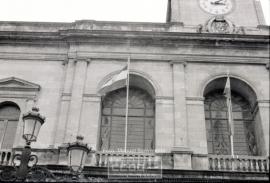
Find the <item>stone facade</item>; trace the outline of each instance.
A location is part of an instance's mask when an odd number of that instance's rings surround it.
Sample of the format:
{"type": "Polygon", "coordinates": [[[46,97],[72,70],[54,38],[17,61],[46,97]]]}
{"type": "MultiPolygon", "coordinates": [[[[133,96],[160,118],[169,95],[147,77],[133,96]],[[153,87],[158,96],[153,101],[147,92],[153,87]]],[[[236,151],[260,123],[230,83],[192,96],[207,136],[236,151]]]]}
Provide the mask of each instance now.
{"type": "MultiPolygon", "coordinates": [[[[168,164],[167,169],[207,170],[209,166],[208,162],[207,137],[205,122],[204,103],[204,93],[209,83],[218,78],[226,77],[229,70],[231,77],[242,81],[254,91],[257,97],[253,107],[258,111],[255,116],[257,145],[260,150],[259,156],[269,157],[269,26],[258,26],[262,21],[252,17],[246,22],[239,18],[247,9],[234,9],[236,15],[232,14],[229,18],[239,26],[250,26],[245,29],[245,34],[215,34],[207,32],[198,32],[198,24],[207,21],[208,16],[197,16],[194,20],[185,15],[188,10],[176,15],[185,3],[194,8],[193,2],[181,0],[171,0],[171,8],[170,22],[164,23],[134,23],[122,22],[78,21],[71,23],[1,22],[0,23],[0,102],[11,101],[19,106],[22,114],[28,111],[32,105],[38,106],[42,115],[46,116],[46,121],[40,131],[37,142],[31,145],[40,156],[40,164],[51,164],[66,165],[65,144],[74,141],[77,135],[83,135],[86,143],[96,151],[100,150],[99,145],[102,96],[98,92],[101,86],[126,65],[127,57],[131,57],[130,74],[142,78],[150,84],[154,91],[155,99],[155,151],[163,154],[164,165],[168,164]],[[23,85],[31,89],[15,89],[23,85]]],[[[22,121],[20,117],[13,148],[19,149],[25,145],[21,137],[22,131],[22,121]]],[[[89,156],[86,164],[94,166],[96,161],[93,156],[89,156]]],[[[253,1],[249,0],[244,6],[251,6],[253,1]]]]}

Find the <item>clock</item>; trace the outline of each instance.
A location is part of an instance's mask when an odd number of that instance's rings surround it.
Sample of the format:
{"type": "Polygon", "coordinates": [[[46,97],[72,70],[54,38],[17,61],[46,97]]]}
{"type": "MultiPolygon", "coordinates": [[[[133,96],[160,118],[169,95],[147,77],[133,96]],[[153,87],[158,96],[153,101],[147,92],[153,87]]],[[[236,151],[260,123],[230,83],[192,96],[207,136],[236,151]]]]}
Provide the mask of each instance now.
{"type": "Polygon", "coordinates": [[[207,12],[216,15],[220,15],[229,13],[232,9],[233,8],[233,4],[232,0],[199,0],[199,4],[202,9],[207,12]]]}

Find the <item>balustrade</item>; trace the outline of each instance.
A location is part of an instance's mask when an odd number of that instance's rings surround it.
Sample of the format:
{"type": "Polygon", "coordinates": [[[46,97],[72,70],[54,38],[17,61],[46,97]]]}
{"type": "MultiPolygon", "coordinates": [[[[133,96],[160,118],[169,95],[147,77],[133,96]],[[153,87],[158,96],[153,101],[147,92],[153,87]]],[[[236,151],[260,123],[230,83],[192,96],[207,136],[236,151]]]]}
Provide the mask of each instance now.
{"type": "Polygon", "coordinates": [[[209,169],[211,170],[224,171],[236,171],[255,172],[268,172],[269,170],[269,158],[261,156],[235,156],[233,157],[229,155],[210,155],[208,156],[209,164],[209,169]]]}
{"type": "Polygon", "coordinates": [[[12,161],[13,154],[11,150],[0,150],[0,165],[11,165],[11,161],[12,161]]]}
{"type": "Polygon", "coordinates": [[[153,168],[157,168],[157,164],[156,163],[158,159],[160,163],[159,157],[155,156],[154,154],[140,153],[119,152],[107,151],[99,151],[101,152],[96,152],[96,166],[101,167],[106,167],[112,162],[119,162],[128,161],[134,163],[138,165],[144,165],[149,168],[149,167],[153,168]]]}

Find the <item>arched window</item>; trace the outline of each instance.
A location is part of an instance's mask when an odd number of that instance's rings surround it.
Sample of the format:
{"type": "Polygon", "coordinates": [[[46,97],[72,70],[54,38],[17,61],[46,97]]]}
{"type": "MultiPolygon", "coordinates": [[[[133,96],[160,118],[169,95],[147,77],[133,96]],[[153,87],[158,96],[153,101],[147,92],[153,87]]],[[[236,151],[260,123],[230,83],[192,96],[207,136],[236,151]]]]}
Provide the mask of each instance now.
{"type": "MultiPolygon", "coordinates": [[[[130,87],[129,94],[129,106],[127,138],[127,149],[154,149],[154,130],[155,126],[154,113],[154,100],[150,94],[146,91],[136,87],[130,87]]],[[[126,88],[122,88],[109,93],[103,98],[102,104],[102,115],[100,137],[100,150],[111,150],[124,149],[125,131],[125,122],[126,100],[126,88]]]]}
{"type": "Polygon", "coordinates": [[[0,148],[3,149],[11,149],[13,145],[15,137],[17,126],[19,119],[20,114],[20,110],[18,106],[12,103],[3,103],[5,104],[0,105],[0,148]]]}
{"type": "MultiPolygon", "coordinates": [[[[248,85],[241,81],[235,78],[231,78],[231,95],[232,111],[234,134],[233,138],[234,154],[237,155],[258,155],[258,148],[256,139],[254,115],[252,110],[256,104],[256,96],[252,89],[248,85]]],[[[228,111],[227,107],[226,98],[223,93],[226,80],[226,78],[219,78],[209,83],[205,90],[204,94],[205,100],[205,115],[207,135],[207,139],[208,153],[212,154],[231,155],[230,128],[228,122],[228,111]]]]}

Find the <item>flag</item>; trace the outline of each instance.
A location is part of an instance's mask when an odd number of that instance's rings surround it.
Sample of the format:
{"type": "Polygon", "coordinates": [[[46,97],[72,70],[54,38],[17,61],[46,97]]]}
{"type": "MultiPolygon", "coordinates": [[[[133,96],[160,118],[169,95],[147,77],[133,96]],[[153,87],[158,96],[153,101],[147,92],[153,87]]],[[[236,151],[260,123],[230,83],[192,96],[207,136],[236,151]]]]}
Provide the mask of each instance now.
{"type": "Polygon", "coordinates": [[[118,72],[119,73],[115,75],[100,88],[99,92],[102,96],[103,95],[109,92],[123,87],[126,86],[127,82],[128,74],[128,67],[126,66],[118,72]]]}
{"type": "Polygon", "coordinates": [[[234,131],[233,121],[232,114],[232,108],[231,95],[231,91],[230,78],[231,77],[227,76],[227,79],[223,94],[225,95],[226,99],[227,106],[228,112],[228,118],[229,126],[230,134],[233,135],[234,131]]]}

